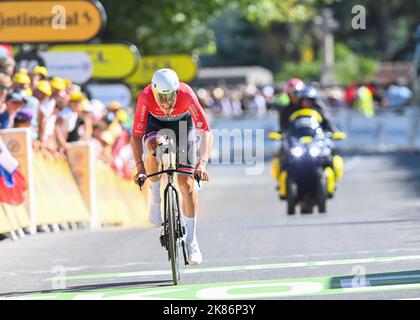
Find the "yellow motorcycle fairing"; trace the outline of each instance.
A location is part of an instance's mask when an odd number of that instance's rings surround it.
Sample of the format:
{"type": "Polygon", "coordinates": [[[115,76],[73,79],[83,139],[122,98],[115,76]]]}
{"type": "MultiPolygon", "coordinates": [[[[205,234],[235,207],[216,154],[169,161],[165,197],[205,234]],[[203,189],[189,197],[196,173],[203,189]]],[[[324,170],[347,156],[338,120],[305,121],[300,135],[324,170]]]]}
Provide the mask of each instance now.
{"type": "Polygon", "coordinates": [[[325,169],[325,173],[327,178],[327,192],[331,194],[335,192],[336,186],[336,179],[335,174],[332,168],[328,167],[325,169]]]}
{"type": "Polygon", "coordinates": [[[311,144],[313,141],[313,137],[309,136],[304,136],[299,139],[300,143],[307,145],[307,144],[311,144]]]}
{"type": "Polygon", "coordinates": [[[282,171],[280,174],[280,179],[279,183],[280,191],[280,195],[282,198],[286,198],[287,196],[287,180],[288,174],[287,176],[287,171],[282,171]]]}
{"type": "Polygon", "coordinates": [[[336,179],[337,182],[341,180],[344,174],[344,161],[342,157],[337,155],[336,154],[333,158],[333,166],[336,179]]]}
{"type": "Polygon", "coordinates": [[[276,141],[280,141],[282,138],[282,134],[278,132],[269,132],[268,137],[271,140],[276,141]]]}
{"type": "Polygon", "coordinates": [[[314,117],[320,123],[324,122],[323,121],[323,119],[320,113],[313,109],[306,108],[295,111],[290,117],[289,120],[292,121],[296,120],[297,118],[304,117],[314,117]]]}
{"type": "Polygon", "coordinates": [[[276,182],[279,180],[281,165],[281,161],[280,157],[276,156],[274,156],[272,160],[271,173],[272,177],[276,182]]]}

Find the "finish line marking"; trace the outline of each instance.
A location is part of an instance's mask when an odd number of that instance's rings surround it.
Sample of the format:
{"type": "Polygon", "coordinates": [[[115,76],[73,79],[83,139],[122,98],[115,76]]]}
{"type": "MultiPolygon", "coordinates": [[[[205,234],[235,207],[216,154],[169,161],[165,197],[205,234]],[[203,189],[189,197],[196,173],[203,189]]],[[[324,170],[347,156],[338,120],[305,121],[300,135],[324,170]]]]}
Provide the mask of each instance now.
{"type": "MultiPolygon", "coordinates": [[[[207,273],[230,272],[234,272],[260,270],[270,270],[290,268],[315,267],[341,265],[351,265],[377,263],[383,263],[407,261],[420,260],[420,255],[412,255],[410,256],[402,256],[386,257],[368,258],[324,261],[306,262],[281,263],[273,264],[264,264],[244,266],[233,266],[221,267],[207,268],[185,269],[181,270],[181,274],[196,274],[207,273]]],[[[96,279],[117,278],[136,277],[167,276],[172,274],[170,269],[166,270],[141,271],[131,272],[123,272],[96,274],[74,275],[68,275],[60,277],[58,276],[48,278],[44,281],[71,280],[89,280],[96,279]]]]}
{"type": "Polygon", "coordinates": [[[390,273],[366,275],[362,282],[354,275],[335,276],[293,279],[279,279],[259,281],[248,281],[170,286],[164,287],[109,289],[70,292],[42,293],[30,295],[0,298],[2,300],[110,300],[198,300],[202,299],[211,300],[265,299],[300,297],[311,297],[333,295],[371,293],[395,291],[420,290],[420,271],[407,271],[390,273]]]}

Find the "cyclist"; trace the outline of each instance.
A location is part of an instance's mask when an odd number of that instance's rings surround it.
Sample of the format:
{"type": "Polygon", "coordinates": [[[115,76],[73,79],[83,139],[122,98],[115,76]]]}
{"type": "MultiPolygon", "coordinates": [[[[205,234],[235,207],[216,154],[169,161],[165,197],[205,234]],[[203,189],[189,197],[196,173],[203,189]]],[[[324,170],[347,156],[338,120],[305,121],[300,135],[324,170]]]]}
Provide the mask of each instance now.
{"type": "MultiPolygon", "coordinates": [[[[213,137],[205,113],[192,89],[187,84],[180,82],[177,75],[173,70],[165,68],[155,71],[151,83],[139,94],[132,132],[131,142],[134,159],[136,163],[137,173],[135,179],[137,183],[146,179],[146,175],[159,171],[159,164],[156,155],[157,144],[156,139],[159,131],[168,129],[175,134],[177,145],[177,169],[185,172],[185,175],[178,175],[178,181],[183,201],[182,206],[186,229],[186,244],[188,256],[187,260],[190,265],[199,265],[202,261],[202,256],[197,242],[196,231],[198,204],[198,196],[195,188],[194,177],[196,176],[203,181],[209,181],[209,175],[205,169],[209,158],[213,137]],[[201,140],[199,153],[197,158],[195,129],[199,133],[201,140]],[[144,149],[148,151],[143,161],[144,149]]],[[[149,223],[158,226],[162,225],[160,187],[160,176],[149,178],[149,223]]]]}

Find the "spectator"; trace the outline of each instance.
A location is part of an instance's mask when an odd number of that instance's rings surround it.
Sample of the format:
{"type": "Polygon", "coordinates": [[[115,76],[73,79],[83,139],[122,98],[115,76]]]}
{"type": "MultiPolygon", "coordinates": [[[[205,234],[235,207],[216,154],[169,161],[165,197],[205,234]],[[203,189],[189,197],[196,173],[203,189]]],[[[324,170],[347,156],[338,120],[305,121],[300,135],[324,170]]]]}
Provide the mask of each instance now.
{"type": "Polygon", "coordinates": [[[21,69],[19,72],[14,75],[13,80],[13,90],[16,91],[20,92],[22,95],[27,96],[32,96],[32,92],[30,87],[31,81],[26,69],[21,69]]]}
{"type": "Polygon", "coordinates": [[[40,81],[46,81],[48,78],[48,71],[46,67],[40,66],[38,66],[34,68],[33,69],[30,76],[31,78],[31,89],[34,90],[40,81]]]}
{"type": "Polygon", "coordinates": [[[29,108],[23,108],[19,111],[18,111],[14,119],[14,128],[27,128],[31,127],[31,124],[33,116],[32,110],[29,108]]]}
{"type": "Polygon", "coordinates": [[[8,94],[6,98],[6,109],[1,113],[0,114],[0,129],[5,129],[13,127],[13,122],[17,112],[25,105],[26,101],[26,99],[21,93],[17,92],[13,92],[9,94],[8,94]]]}
{"type": "Polygon", "coordinates": [[[396,108],[400,108],[408,105],[413,97],[413,94],[411,90],[405,85],[401,82],[397,82],[397,83],[392,84],[385,93],[384,96],[385,101],[386,100],[387,104],[389,107],[394,109],[396,108]]]}
{"type": "Polygon", "coordinates": [[[85,141],[91,140],[93,128],[92,106],[89,100],[85,98],[82,102],[80,108],[81,112],[82,126],[80,126],[79,130],[80,136],[80,140],[85,141]]]}
{"type": "Polygon", "coordinates": [[[116,117],[116,113],[121,107],[121,105],[119,101],[113,101],[107,105],[107,112],[104,119],[107,123],[108,125],[112,123],[115,119],[116,117]]]}
{"type": "Polygon", "coordinates": [[[0,110],[1,110],[3,105],[6,100],[6,98],[9,88],[10,90],[11,83],[10,76],[7,75],[7,74],[0,72],[0,110]]]}
{"type": "Polygon", "coordinates": [[[81,137],[84,133],[84,125],[85,123],[81,114],[82,103],[85,98],[82,93],[73,93],[70,98],[70,102],[69,107],[66,107],[61,111],[57,120],[57,125],[59,125],[63,136],[66,142],[70,142],[79,141],[81,137]]]}
{"type": "Polygon", "coordinates": [[[40,120],[39,118],[40,110],[45,114],[49,114],[48,110],[49,106],[50,98],[52,94],[52,90],[49,82],[45,80],[41,80],[34,89],[32,97],[28,97],[27,107],[31,108],[33,112],[32,124],[37,134],[38,132],[38,125],[40,120]]]}
{"type": "Polygon", "coordinates": [[[4,57],[0,57],[0,72],[7,74],[11,78],[14,73],[14,71],[16,64],[14,59],[10,57],[8,57],[2,56],[4,57]]]}

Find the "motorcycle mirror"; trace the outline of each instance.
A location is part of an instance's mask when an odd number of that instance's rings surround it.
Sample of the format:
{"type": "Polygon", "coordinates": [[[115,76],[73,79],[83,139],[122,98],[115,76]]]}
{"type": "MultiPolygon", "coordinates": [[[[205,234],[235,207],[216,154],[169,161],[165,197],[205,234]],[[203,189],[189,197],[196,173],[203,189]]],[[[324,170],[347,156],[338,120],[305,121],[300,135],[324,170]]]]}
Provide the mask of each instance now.
{"type": "Polygon", "coordinates": [[[268,135],[268,136],[270,140],[279,141],[282,139],[282,134],[278,132],[270,132],[268,135]]]}

